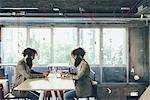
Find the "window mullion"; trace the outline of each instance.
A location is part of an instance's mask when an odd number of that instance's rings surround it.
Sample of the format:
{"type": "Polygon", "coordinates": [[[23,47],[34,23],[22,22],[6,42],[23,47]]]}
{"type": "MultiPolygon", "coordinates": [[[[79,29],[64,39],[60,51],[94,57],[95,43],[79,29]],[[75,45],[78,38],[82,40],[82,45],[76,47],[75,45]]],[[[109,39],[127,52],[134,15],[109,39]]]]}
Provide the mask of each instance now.
{"type": "Polygon", "coordinates": [[[103,61],[103,49],[102,51],[103,47],[103,35],[102,26],[100,29],[100,35],[99,33],[100,39],[99,37],[100,41],[99,39],[100,43],[99,42],[100,47],[100,51],[99,58],[100,62],[99,60],[100,64],[100,83],[102,83],[102,71],[103,67],[102,69],[103,61]]]}
{"type": "Polygon", "coordinates": [[[80,45],[80,34],[79,31],[80,33],[80,28],[78,26],[77,29],[77,47],[81,46],[80,45]]]}
{"type": "Polygon", "coordinates": [[[27,27],[27,32],[26,43],[26,47],[27,47],[31,46],[29,45],[30,43],[29,44],[30,40],[29,42],[30,38],[30,28],[32,27],[27,27]]]}
{"type": "Polygon", "coordinates": [[[54,63],[54,41],[53,43],[54,39],[54,30],[52,26],[51,28],[51,53],[50,57],[52,58],[51,61],[51,63],[54,63]]]}
{"type": "Polygon", "coordinates": [[[103,31],[101,26],[100,31],[100,39],[99,37],[100,41],[99,39],[100,43],[100,56],[99,54],[100,61],[99,61],[101,66],[102,64],[103,66],[103,31]]]}

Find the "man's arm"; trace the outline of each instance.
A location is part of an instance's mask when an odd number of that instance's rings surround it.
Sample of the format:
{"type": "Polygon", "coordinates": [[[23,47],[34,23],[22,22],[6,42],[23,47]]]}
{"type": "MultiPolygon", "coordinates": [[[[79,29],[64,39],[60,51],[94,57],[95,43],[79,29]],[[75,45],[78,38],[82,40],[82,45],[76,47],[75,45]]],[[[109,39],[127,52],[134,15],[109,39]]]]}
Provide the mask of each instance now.
{"type": "Polygon", "coordinates": [[[31,69],[31,73],[34,74],[43,74],[41,72],[37,72],[31,69]]]}
{"type": "Polygon", "coordinates": [[[23,75],[26,79],[33,78],[44,78],[44,75],[41,73],[37,73],[39,74],[35,73],[30,72],[32,71],[27,71],[27,69],[25,69],[25,65],[19,64],[18,63],[17,68],[18,72],[23,75]]]}

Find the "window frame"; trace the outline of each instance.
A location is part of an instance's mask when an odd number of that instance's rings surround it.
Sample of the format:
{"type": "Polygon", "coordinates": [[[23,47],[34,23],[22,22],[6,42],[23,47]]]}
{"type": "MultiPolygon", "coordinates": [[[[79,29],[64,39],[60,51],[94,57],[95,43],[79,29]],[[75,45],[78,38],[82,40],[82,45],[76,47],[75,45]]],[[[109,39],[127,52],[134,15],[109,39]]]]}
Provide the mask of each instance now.
{"type": "MultiPolygon", "coordinates": [[[[127,82],[126,80],[127,84],[129,81],[128,76],[129,78],[129,67],[128,69],[129,63],[129,43],[128,45],[129,40],[128,37],[129,39],[128,34],[129,34],[128,31],[128,27],[94,27],[94,28],[98,29],[97,28],[99,29],[99,37],[100,35],[99,42],[99,46],[100,44],[99,49],[100,50],[99,54],[100,52],[99,57],[99,64],[96,65],[99,65],[100,75],[100,83],[106,83],[102,81],[102,70],[103,72],[102,68],[106,65],[103,64],[102,54],[103,56],[102,49],[101,51],[103,44],[103,29],[106,28],[124,28],[126,30],[125,39],[124,38],[126,49],[125,47],[126,53],[126,64],[121,66],[127,67],[126,68],[126,71],[127,75],[126,73],[127,78],[126,76],[127,82]]],[[[53,59],[52,60],[50,63],[54,63],[54,54],[53,56],[54,48],[54,44],[55,46],[53,38],[54,36],[54,29],[55,27],[53,26],[47,27],[43,26],[42,28],[50,28],[51,32],[51,48],[48,48],[51,50],[52,54],[52,55],[49,56],[53,59]]],[[[70,26],[57,27],[56,25],[56,28],[77,28],[77,35],[76,33],[77,37],[76,46],[79,47],[80,45],[80,29],[84,28],[87,29],[85,28],[89,29],[92,28],[93,30],[93,27],[74,27],[72,26],[68,27],[70,26]]],[[[25,26],[27,27],[22,26],[22,27],[27,29],[26,42],[26,47],[30,46],[29,45],[30,33],[30,29],[33,28],[40,28],[42,27],[34,26],[25,26]]],[[[13,26],[9,27],[11,26],[6,26],[6,28],[17,28],[17,26],[15,27],[16,26],[11,27],[13,26]]],[[[1,35],[3,34],[2,32],[2,28],[1,31],[1,35]]],[[[108,65],[109,68],[109,66],[113,66],[113,65],[109,64],[111,65],[108,65]]],[[[114,66],[119,66],[120,65],[116,65],[114,66]]],[[[21,28],[20,25],[19,28],[21,28]]],[[[1,52],[2,53],[2,49],[1,52]]],[[[2,56],[2,54],[0,55],[2,56]]],[[[1,40],[2,42],[2,39],[1,40]]]]}

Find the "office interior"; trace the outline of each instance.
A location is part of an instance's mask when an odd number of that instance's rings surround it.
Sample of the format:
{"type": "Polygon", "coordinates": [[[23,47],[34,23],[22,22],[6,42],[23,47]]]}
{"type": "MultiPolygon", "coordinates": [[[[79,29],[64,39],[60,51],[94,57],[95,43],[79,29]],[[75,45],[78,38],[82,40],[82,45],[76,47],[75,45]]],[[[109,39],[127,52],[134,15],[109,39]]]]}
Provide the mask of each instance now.
{"type": "Polygon", "coordinates": [[[150,82],[150,59],[149,61],[150,53],[150,0],[27,0],[0,0],[0,84],[3,85],[3,89],[0,88],[3,92],[4,96],[11,92],[12,85],[14,81],[15,73],[15,68],[18,61],[23,58],[22,52],[25,48],[30,47],[36,49],[38,53],[34,61],[33,69],[40,72],[49,71],[51,72],[54,69],[51,67],[55,66],[55,71],[58,72],[64,71],[73,72],[74,70],[73,65],[70,54],[72,50],[78,47],[82,47],[86,52],[85,58],[89,64],[91,69],[91,78],[98,83],[95,90],[97,95],[96,100],[148,100],[150,92],[148,90],[150,82]],[[8,81],[3,81],[5,79],[8,81]]]}

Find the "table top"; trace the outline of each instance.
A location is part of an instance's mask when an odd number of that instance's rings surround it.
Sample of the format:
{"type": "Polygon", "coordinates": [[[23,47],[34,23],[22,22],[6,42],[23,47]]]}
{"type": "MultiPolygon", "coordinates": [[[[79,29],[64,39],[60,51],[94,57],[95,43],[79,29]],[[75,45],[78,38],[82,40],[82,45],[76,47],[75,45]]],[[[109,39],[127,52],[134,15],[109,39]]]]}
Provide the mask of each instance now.
{"type": "Polygon", "coordinates": [[[21,90],[23,91],[30,90],[66,90],[75,89],[74,82],[73,80],[69,80],[53,77],[48,77],[46,78],[40,78],[32,79],[28,79],[22,83],[18,86],[13,89],[17,90],[21,90]]]}

